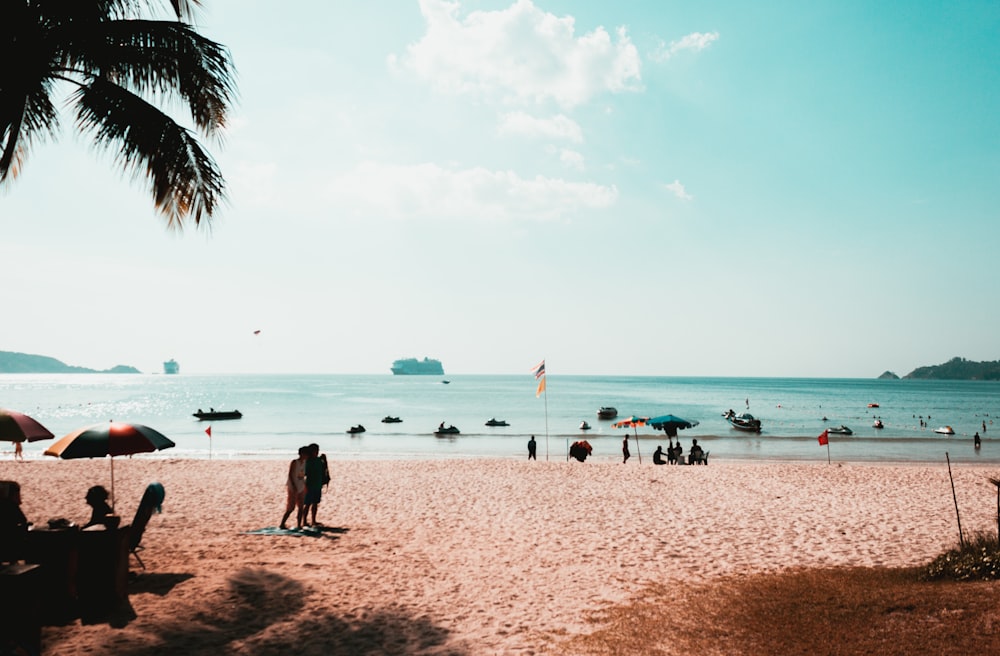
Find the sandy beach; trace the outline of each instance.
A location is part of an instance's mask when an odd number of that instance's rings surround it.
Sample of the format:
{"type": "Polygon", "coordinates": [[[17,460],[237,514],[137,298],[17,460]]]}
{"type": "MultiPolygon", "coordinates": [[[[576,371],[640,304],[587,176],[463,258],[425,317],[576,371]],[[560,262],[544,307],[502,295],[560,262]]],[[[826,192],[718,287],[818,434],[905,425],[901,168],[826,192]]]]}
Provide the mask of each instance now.
{"type": "MultiPolygon", "coordinates": [[[[162,515],[154,515],[143,540],[146,569],[130,586],[131,613],[110,623],[45,627],[42,644],[46,654],[278,653],[533,654],[557,652],[568,638],[593,629],[584,616],[609,605],[625,602],[651,583],[702,584],[730,576],[811,567],[920,565],[958,542],[954,505],[946,466],[714,462],[706,468],[591,462],[485,460],[340,462],[331,458],[332,482],[320,507],[321,538],[245,533],[278,525],[284,506],[285,461],[116,459],[117,511],[128,524],[147,483],[159,480],[167,491],[162,515]]],[[[89,485],[109,485],[108,461],[76,460],[0,463],[0,479],[20,481],[26,517],[40,524],[57,517],[84,523],[89,513],[83,497],[89,485]]],[[[996,468],[952,466],[963,529],[996,531],[996,488],[986,480],[996,468]]]]}

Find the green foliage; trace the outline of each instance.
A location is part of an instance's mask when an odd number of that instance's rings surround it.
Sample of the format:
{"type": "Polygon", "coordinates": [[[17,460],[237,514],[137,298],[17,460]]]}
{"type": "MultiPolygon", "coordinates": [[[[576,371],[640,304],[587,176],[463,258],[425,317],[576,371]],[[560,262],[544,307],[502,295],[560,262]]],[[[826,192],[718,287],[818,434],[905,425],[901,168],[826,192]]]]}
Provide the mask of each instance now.
{"type": "Polygon", "coordinates": [[[1000,361],[988,361],[980,362],[970,361],[956,356],[944,364],[920,367],[903,377],[909,379],[970,380],[1000,380],[1000,361]]]}
{"type": "Polygon", "coordinates": [[[934,580],[948,578],[961,581],[986,580],[1000,580],[1000,543],[995,535],[983,532],[971,534],[967,539],[964,545],[940,555],[931,562],[924,570],[921,577],[924,580],[934,580]]]}

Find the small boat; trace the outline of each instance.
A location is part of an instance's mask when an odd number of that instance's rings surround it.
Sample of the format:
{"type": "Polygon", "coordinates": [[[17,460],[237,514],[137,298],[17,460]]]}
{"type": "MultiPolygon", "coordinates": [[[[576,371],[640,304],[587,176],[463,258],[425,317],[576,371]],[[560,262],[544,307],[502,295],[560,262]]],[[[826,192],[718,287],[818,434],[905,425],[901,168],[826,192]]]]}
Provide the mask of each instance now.
{"type": "Polygon", "coordinates": [[[441,380],[442,384],[450,384],[451,381],[449,380],[441,380]]]}
{"type": "Polygon", "coordinates": [[[844,425],[827,429],[828,432],[834,434],[849,435],[853,435],[853,431],[848,427],[844,425]]]}
{"type": "Polygon", "coordinates": [[[590,430],[591,428],[590,424],[586,421],[581,421],[580,425],[579,426],[579,430],[590,430]]]}
{"type": "Polygon", "coordinates": [[[207,412],[203,411],[200,409],[192,415],[200,420],[230,420],[239,419],[242,417],[242,413],[238,410],[228,411],[216,411],[213,409],[207,412]]]}
{"type": "Polygon", "coordinates": [[[402,419],[397,416],[386,416],[380,421],[383,423],[402,423],[402,419]]]}
{"type": "Polygon", "coordinates": [[[873,428],[877,429],[881,429],[885,427],[883,423],[880,419],[876,419],[873,424],[873,428]]]}
{"type": "Polygon", "coordinates": [[[724,416],[730,424],[732,428],[743,431],[749,432],[760,433],[762,429],[762,422],[749,413],[745,412],[737,415],[731,408],[724,416]]]}
{"type": "Polygon", "coordinates": [[[445,427],[442,423],[434,433],[436,435],[455,435],[460,433],[460,430],[456,427],[452,425],[445,427]]]}
{"type": "Polygon", "coordinates": [[[948,425],[934,429],[935,434],[936,433],[948,435],[954,435],[955,431],[953,429],[950,425],[948,425]]]}
{"type": "Polygon", "coordinates": [[[878,408],[880,407],[878,403],[868,403],[867,406],[869,408],[878,408]]]}
{"type": "Polygon", "coordinates": [[[511,425],[507,421],[503,420],[499,420],[492,418],[485,422],[485,426],[498,427],[504,427],[511,425]]]}
{"type": "Polygon", "coordinates": [[[364,426],[359,424],[358,426],[353,426],[346,431],[349,434],[357,434],[367,432],[364,426]]]}
{"type": "Polygon", "coordinates": [[[613,407],[601,407],[596,414],[599,419],[612,419],[617,417],[618,413],[617,409],[613,407]]]}

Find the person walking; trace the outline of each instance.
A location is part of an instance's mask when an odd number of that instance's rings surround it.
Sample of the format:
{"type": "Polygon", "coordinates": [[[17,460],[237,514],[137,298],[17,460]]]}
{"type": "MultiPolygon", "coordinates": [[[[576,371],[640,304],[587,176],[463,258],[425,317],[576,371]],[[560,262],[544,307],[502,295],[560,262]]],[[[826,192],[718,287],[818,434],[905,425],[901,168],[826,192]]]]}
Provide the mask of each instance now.
{"type": "Polygon", "coordinates": [[[623,439],[622,447],[623,457],[623,465],[630,458],[630,454],[628,442],[628,438],[627,433],[623,439]]]}
{"type": "Polygon", "coordinates": [[[527,445],[528,447],[528,460],[537,460],[536,453],[537,444],[534,435],[531,435],[527,445]]]}

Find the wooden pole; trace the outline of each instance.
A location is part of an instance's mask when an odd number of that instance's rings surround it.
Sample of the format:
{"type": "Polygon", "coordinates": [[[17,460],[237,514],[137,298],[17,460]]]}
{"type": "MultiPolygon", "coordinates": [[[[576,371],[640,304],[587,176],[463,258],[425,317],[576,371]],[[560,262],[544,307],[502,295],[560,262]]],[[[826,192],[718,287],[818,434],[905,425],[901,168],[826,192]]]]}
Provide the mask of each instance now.
{"type": "Polygon", "coordinates": [[[948,452],[946,452],[946,459],[948,466],[949,478],[950,478],[954,504],[955,505],[960,541],[960,547],[964,548],[964,538],[961,526],[960,519],[959,509],[957,501],[957,496],[955,490],[954,482],[950,465],[950,458],[948,452]]]}

